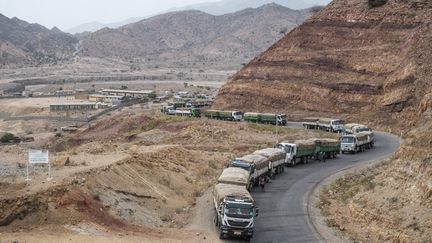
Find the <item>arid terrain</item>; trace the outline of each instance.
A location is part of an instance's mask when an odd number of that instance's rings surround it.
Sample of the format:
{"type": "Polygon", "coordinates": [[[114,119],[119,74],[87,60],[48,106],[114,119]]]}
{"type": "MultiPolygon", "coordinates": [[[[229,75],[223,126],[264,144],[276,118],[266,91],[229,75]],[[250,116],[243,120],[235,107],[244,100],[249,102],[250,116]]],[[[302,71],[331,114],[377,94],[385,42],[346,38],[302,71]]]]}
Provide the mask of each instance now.
{"type": "MultiPolygon", "coordinates": [[[[58,138],[48,131],[37,131],[41,136],[32,143],[1,146],[0,152],[7,160],[2,160],[1,195],[2,207],[0,221],[2,238],[33,242],[54,240],[61,234],[75,242],[87,239],[91,235],[95,240],[117,242],[163,239],[169,242],[174,239],[200,242],[206,237],[215,237],[209,233],[191,229],[179,230],[192,223],[191,216],[196,200],[212,186],[223,167],[233,158],[263,147],[271,147],[276,141],[275,126],[165,116],[143,105],[136,105],[108,115],[89,128],[58,138]],[[25,156],[27,149],[32,147],[47,148],[51,152],[54,164],[52,181],[46,181],[47,172],[46,168],[30,168],[32,180],[25,183],[25,156]]],[[[329,136],[329,134],[283,128],[279,128],[279,140],[285,140],[318,136],[329,136]]]]}
{"type": "Polygon", "coordinates": [[[49,105],[54,103],[77,102],[72,96],[56,97],[52,93],[63,90],[92,89],[99,91],[106,88],[156,91],[157,95],[174,94],[180,91],[216,97],[212,108],[248,112],[286,112],[290,121],[299,121],[308,116],[339,117],[348,122],[358,122],[401,137],[404,142],[393,157],[357,173],[347,173],[323,189],[314,205],[319,209],[328,229],[345,239],[355,242],[429,242],[432,238],[432,86],[432,2],[425,0],[383,0],[380,6],[371,7],[368,0],[335,0],[306,20],[309,13],[295,11],[295,17],[287,17],[287,10],[275,4],[218,17],[195,11],[184,11],[166,14],[115,29],[105,29],[78,37],[0,15],[0,55],[0,89],[10,96],[0,99],[0,133],[10,132],[20,137],[31,136],[35,141],[0,144],[0,242],[218,242],[217,236],[207,225],[210,209],[203,208],[211,199],[211,187],[230,160],[258,149],[273,146],[277,141],[316,137],[335,137],[339,135],[303,129],[278,128],[274,126],[164,115],[159,110],[165,103],[143,102],[117,109],[89,122],[74,122],[58,119],[10,119],[22,116],[50,116],[49,105]],[[48,167],[32,165],[29,169],[31,180],[26,182],[27,151],[32,148],[49,149],[51,158],[53,180],[48,180],[48,167]],[[283,19],[283,24],[271,21],[252,25],[253,19],[268,15],[283,19]],[[24,90],[43,93],[48,97],[10,97],[24,90]],[[76,126],[77,131],[58,133],[59,127],[76,126]],[[165,29],[152,36],[136,36],[156,29],[165,29]],[[246,62],[280,38],[278,42],[246,64],[246,62]],[[37,33],[40,43],[25,42],[37,33]],[[174,23],[185,22],[188,28],[181,28],[174,23]],[[304,23],[293,29],[295,20],[304,23]],[[211,32],[202,33],[211,26],[211,32]]]}

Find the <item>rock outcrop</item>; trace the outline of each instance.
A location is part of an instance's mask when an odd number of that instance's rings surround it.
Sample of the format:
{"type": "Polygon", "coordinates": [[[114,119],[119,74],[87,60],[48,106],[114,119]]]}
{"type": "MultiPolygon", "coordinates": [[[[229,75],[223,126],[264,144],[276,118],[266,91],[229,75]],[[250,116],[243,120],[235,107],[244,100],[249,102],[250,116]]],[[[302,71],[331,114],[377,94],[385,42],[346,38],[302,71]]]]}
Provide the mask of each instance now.
{"type": "Polygon", "coordinates": [[[220,91],[214,104],[214,108],[262,111],[284,111],[290,114],[301,113],[302,111],[338,114],[362,114],[369,119],[375,119],[379,123],[389,122],[392,118],[397,123],[404,117],[409,117],[415,114],[422,97],[430,91],[430,82],[432,58],[432,3],[428,1],[389,0],[385,5],[370,9],[367,0],[335,0],[300,26],[295,29],[265,52],[258,56],[234,76],[220,91]]]}

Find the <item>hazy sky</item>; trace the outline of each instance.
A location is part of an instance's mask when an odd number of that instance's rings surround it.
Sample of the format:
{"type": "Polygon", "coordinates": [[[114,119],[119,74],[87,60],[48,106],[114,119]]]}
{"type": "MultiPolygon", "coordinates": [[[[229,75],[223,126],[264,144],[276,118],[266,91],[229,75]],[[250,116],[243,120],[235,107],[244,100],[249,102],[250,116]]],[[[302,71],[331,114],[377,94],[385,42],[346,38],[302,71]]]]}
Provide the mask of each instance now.
{"type": "MultiPolygon", "coordinates": [[[[186,6],[192,4],[206,2],[215,2],[215,0],[0,0],[0,13],[9,17],[16,17],[32,23],[38,23],[50,28],[56,26],[63,30],[74,27],[83,23],[95,21],[105,23],[109,23],[122,21],[132,17],[143,17],[156,14],[172,8],[186,6]]],[[[313,0],[320,4],[324,0],[313,0]]],[[[300,0],[292,0],[295,1],[302,1],[300,0]]]]}

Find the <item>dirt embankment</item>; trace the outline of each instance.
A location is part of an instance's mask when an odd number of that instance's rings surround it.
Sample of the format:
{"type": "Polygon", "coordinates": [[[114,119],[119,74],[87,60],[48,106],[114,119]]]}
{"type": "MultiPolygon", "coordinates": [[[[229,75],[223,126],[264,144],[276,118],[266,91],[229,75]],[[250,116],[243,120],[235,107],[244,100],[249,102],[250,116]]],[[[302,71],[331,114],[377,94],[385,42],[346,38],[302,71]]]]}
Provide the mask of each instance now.
{"type": "MultiPolygon", "coordinates": [[[[213,184],[221,171],[229,161],[237,156],[249,153],[257,149],[272,146],[276,141],[275,126],[164,116],[155,111],[138,112],[136,107],[116,112],[100,121],[90,128],[59,138],[53,138],[44,145],[55,158],[54,180],[46,183],[44,174],[32,175],[33,180],[27,184],[22,175],[10,176],[1,180],[0,187],[1,191],[0,230],[4,236],[11,237],[22,231],[25,236],[39,231],[46,232],[58,231],[75,237],[76,233],[109,235],[128,234],[146,234],[144,238],[169,239],[203,239],[205,232],[187,231],[175,231],[189,222],[192,208],[196,199],[213,184]]],[[[323,133],[279,128],[279,140],[286,140],[327,135],[323,133]]],[[[8,150],[9,154],[16,150],[8,150]]]]}

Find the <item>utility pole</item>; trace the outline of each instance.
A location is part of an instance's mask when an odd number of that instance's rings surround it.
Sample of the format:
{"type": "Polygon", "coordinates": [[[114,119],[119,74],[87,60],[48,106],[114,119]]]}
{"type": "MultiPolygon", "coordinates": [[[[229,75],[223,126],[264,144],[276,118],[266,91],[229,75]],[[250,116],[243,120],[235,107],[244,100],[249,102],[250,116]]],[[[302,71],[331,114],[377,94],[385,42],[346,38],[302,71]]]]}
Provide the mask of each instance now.
{"type": "Polygon", "coordinates": [[[275,121],[276,125],[276,144],[280,143],[279,142],[278,135],[278,118],[279,112],[277,112],[276,115],[275,120],[276,118],[276,123],[275,121]]]}

